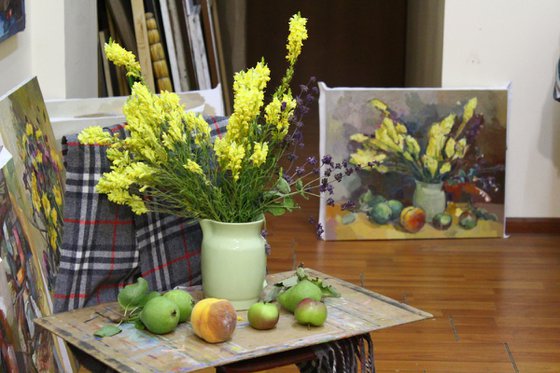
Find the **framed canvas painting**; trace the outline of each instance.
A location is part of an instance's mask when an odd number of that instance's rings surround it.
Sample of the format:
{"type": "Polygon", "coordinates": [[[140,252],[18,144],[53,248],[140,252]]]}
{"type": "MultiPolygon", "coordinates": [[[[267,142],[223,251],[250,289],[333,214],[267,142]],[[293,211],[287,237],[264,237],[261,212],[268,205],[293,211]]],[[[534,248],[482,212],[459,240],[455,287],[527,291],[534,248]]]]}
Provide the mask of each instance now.
{"type": "Polygon", "coordinates": [[[26,352],[36,348],[33,362],[42,371],[65,371],[72,368],[69,353],[61,339],[57,338],[49,345],[44,341],[52,341],[52,336],[35,333],[32,320],[37,316],[46,316],[52,313],[52,292],[59,262],[62,231],[63,205],[63,167],[60,155],[56,148],[53,134],[37,79],[33,78],[15,88],[0,99],[0,132],[3,144],[2,154],[9,153],[11,158],[2,168],[2,184],[4,188],[3,210],[11,210],[13,215],[5,215],[3,237],[5,244],[1,251],[5,266],[11,266],[6,272],[14,290],[15,314],[27,323],[30,333],[23,335],[21,344],[26,346],[26,352]],[[51,358],[40,357],[39,343],[45,344],[51,358]],[[43,339],[40,343],[37,338],[43,339]]]}
{"type": "Polygon", "coordinates": [[[345,161],[326,168],[328,176],[346,172],[346,176],[321,198],[320,217],[326,240],[451,238],[504,237],[505,170],[508,87],[472,89],[384,88],[330,88],[319,82],[320,92],[319,102],[321,131],[320,142],[321,156],[328,155],[345,161]]]}
{"type": "Polygon", "coordinates": [[[0,0],[0,43],[18,32],[24,30],[25,26],[25,11],[24,0],[0,0]]]}

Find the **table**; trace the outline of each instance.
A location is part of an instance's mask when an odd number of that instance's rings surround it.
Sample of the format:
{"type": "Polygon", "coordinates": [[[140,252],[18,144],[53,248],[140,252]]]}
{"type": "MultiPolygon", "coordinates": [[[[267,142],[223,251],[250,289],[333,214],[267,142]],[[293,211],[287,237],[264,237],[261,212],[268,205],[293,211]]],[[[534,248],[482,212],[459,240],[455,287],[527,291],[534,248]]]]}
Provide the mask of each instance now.
{"type": "MultiPolygon", "coordinates": [[[[208,344],[195,336],[189,323],[180,324],[175,331],[166,335],[154,335],[146,331],[138,330],[131,324],[121,324],[122,332],[112,337],[100,338],[92,336],[96,330],[110,322],[104,317],[118,312],[119,307],[116,302],[103,304],[54,315],[34,320],[37,324],[62,338],[66,341],[118,371],[125,372],[188,372],[204,368],[220,366],[244,360],[251,359],[347,338],[385,328],[433,317],[432,315],[423,311],[350,283],[310,269],[305,269],[310,275],[321,277],[336,288],[341,294],[341,298],[325,298],[328,311],[328,319],[322,327],[310,328],[297,324],[291,314],[282,309],[277,328],[266,331],[258,331],[248,325],[245,311],[240,311],[237,327],[231,340],[220,344],[208,344]]],[[[295,273],[291,271],[267,276],[268,284],[279,282],[295,273]]]]}

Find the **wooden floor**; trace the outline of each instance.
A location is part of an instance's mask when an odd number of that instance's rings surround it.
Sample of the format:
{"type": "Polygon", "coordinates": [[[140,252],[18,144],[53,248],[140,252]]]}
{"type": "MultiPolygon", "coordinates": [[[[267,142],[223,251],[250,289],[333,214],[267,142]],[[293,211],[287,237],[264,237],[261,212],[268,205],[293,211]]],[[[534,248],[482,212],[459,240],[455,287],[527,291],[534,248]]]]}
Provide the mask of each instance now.
{"type": "MultiPolygon", "coordinates": [[[[289,215],[268,219],[269,241],[273,247],[268,262],[270,271],[286,271],[301,261],[308,267],[333,275],[432,313],[433,319],[393,328],[373,333],[377,372],[560,372],[560,235],[514,235],[506,239],[323,242],[316,240],[313,226],[307,223],[309,215],[316,215],[317,202],[308,202],[302,209],[289,215]]],[[[294,372],[296,367],[283,367],[273,372],[294,372]]]]}

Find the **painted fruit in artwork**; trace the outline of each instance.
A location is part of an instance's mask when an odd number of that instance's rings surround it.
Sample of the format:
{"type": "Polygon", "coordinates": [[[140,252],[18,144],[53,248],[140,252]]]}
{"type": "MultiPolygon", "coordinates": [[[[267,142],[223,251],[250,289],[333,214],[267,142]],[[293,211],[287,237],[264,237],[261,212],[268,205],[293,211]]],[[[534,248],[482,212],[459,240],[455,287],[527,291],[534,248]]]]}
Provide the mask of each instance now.
{"type": "Polygon", "coordinates": [[[369,220],[374,222],[378,224],[385,224],[389,222],[391,218],[392,214],[392,210],[386,202],[382,202],[376,204],[368,213],[369,220]]]}
{"type": "Polygon", "coordinates": [[[390,200],[386,202],[388,203],[387,204],[391,209],[392,213],[391,216],[391,220],[398,219],[403,209],[403,205],[400,201],[396,200],[390,200]]]}
{"type": "Polygon", "coordinates": [[[469,230],[474,228],[477,226],[477,222],[478,220],[476,215],[471,211],[465,211],[460,215],[459,220],[459,225],[463,228],[469,230]]]}
{"type": "Polygon", "coordinates": [[[195,304],[191,314],[191,323],[194,333],[199,337],[209,343],[218,343],[226,341],[230,339],[236,327],[237,319],[237,314],[232,304],[227,299],[207,298],[195,304]]]}
{"type": "Polygon", "coordinates": [[[269,303],[259,302],[254,304],[249,308],[247,315],[250,326],[256,329],[261,330],[266,330],[271,329],[275,327],[279,319],[279,312],[277,304],[269,303]]]}
{"type": "Polygon", "coordinates": [[[306,298],[310,298],[319,301],[322,297],[322,292],[319,286],[310,281],[306,279],[303,279],[294,286],[280,294],[277,298],[278,301],[284,308],[293,313],[295,309],[299,302],[306,298]]]}
{"type": "Polygon", "coordinates": [[[426,215],[423,209],[414,206],[410,206],[403,209],[400,216],[400,221],[401,225],[406,231],[411,233],[415,233],[421,230],[425,223],[426,219],[426,215]]]}
{"type": "Polygon", "coordinates": [[[187,321],[190,317],[194,303],[192,296],[188,292],[184,290],[178,289],[174,289],[165,293],[163,296],[167,298],[176,303],[179,308],[180,312],[180,318],[179,322],[183,322],[187,321]]]}
{"type": "Polygon", "coordinates": [[[452,218],[450,214],[443,212],[445,213],[439,213],[434,216],[432,220],[432,224],[436,229],[441,230],[445,230],[449,229],[452,223],[452,218]]]}
{"type": "Polygon", "coordinates": [[[174,330],[177,326],[179,322],[180,312],[178,306],[170,300],[161,296],[159,296],[152,299],[146,303],[140,315],[140,319],[147,329],[154,334],[165,334],[174,330]]]}
{"type": "Polygon", "coordinates": [[[326,305],[322,302],[314,300],[315,299],[306,298],[299,303],[296,308],[294,313],[296,321],[300,324],[305,325],[318,326],[322,326],[327,318],[327,309],[326,305]]]}

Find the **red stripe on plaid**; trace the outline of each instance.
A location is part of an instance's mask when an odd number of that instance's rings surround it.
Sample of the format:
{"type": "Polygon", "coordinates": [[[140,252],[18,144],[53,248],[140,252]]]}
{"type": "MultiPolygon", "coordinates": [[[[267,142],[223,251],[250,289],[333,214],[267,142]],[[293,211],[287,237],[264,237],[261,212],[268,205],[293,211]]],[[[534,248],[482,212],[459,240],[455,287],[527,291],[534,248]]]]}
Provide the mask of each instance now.
{"type": "Polygon", "coordinates": [[[133,224],[133,220],[83,220],[77,219],[65,218],[64,221],[66,223],[75,223],[83,225],[95,225],[99,224],[118,225],[128,225],[133,224]]]}
{"type": "Polygon", "coordinates": [[[216,130],[217,135],[221,140],[222,136],[221,133],[220,128],[214,116],[211,116],[210,118],[212,121],[216,130]]]}
{"type": "Polygon", "coordinates": [[[55,294],[57,293],[53,294],[53,297],[60,299],[65,299],[82,298],[86,298],[87,296],[87,294],[83,293],[63,294],[55,294]]]}
{"type": "Polygon", "coordinates": [[[114,132],[112,133],[118,132],[125,129],[126,124],[119,124],[121,125],[116,125],[110,128],[109,127],[109,131],[114,132]]]}
{"type": "Polygon", "coordinates": [[[149,270],[148,270],[141,274],[142,277],[149,275],[153,273],[169,266],[182,260],[188,260],[189,257],[190,259],[190,254],[188,253],[184,255],[171,261],[165,263],[149,270]]]}

